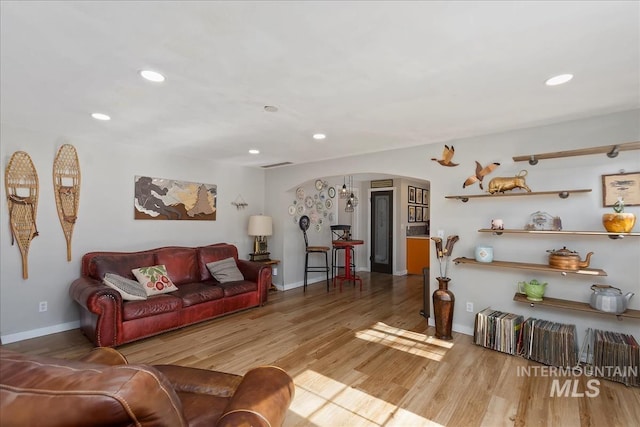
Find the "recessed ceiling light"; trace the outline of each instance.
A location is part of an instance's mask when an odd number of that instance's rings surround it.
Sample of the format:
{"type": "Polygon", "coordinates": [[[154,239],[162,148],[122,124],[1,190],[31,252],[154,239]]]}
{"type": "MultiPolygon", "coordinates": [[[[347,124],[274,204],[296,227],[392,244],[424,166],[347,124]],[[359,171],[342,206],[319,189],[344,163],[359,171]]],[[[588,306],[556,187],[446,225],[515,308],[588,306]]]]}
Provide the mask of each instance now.
{"type": "Polygon", "coordinates": [[[166,78],[161,74],[155,71],[149,70],[142,70],[141,72],[140,70],[140,75],[145,79],[149,81],[156,82],[163,82],[166,78]]]}
{"type": "Polygon", "coordinates": [[[111,117],[105,114],[101,113],[92,113],[91,115],[94,119],[103,121],[107,121],[111,120],[111,117]]]}
{"type": "Polygon", "coordinates": [[[324,140],[326,137],[326,135],[321,133],[317,133],[313,135],[313,139],[318,140],[324,140]]]}
{"type": "Polygon", "coordinates": [[[257,149],[250,149],[249,152],[251,154],[258,154],[261,152],[257,149]]]}
{"type": "Polygon", "coordinates": [[[544,83],[549,86],[554,86],[563,84],[568,82],[573,79],[573,75],[571,74],[562,74],[550,78],[544,83]]]}
{"type": "Polygon", "coordinates": [[[264,111],[269,112],[277,112],[278,110],[279,109],[275,106],[270,105],[266,105],[265,107],[264,105],[264,111]]]}

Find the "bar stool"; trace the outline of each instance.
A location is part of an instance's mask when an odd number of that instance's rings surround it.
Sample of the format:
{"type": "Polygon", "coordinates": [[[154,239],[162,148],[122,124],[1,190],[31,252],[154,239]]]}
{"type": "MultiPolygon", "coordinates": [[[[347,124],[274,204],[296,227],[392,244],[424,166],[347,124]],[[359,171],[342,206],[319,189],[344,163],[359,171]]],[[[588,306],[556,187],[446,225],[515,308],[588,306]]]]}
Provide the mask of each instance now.
{"type": "Polygon", "coordinates": [[[307,215],[303,215],[299,221],[299,226],[303,233],[305,245],[305,256],[304,285],[303,289],[306,293],[308,272],[326,272],[326,281],[327,291],[329,291],[329,275],[328,252],[330,248],[326,246],[309,246],[308,241],[307,231],[310,225],[310,220],[307,215]],[[309,265],[309,254],[324,254],[324,266],[320,265],[309,265]]]}
{"type": "MultiPolygon", "coordinates": [[[[332,240],[350,240],[350,234],[351,225],[333,225],[330,226],[332,233],[332,240]]],[[[344,251],[346,247],[333,245],[332,250],[332,274],[334,278],[334,287],[335,285],[335,278],[338,274],[338,270],[346,267],[343,265],[339,265],[338,261],[339,255],[339,251],[344,251]]],[[[354,251],[354,247],[349,247],[352,256],[351,257],[352,261],[350,267],[355,273],[354,251]]]]}

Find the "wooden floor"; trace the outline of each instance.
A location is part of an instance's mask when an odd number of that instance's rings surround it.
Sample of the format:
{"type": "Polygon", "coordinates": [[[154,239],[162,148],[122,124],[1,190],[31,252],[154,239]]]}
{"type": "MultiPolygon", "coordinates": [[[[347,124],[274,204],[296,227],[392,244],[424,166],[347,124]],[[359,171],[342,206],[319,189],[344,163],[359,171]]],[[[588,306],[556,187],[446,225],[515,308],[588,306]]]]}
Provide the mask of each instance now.
{"type": "MultiPolygon", "coordinates": [[[[542,365],[472,345],[471,336],[456,333],[452,342],[436,340],[432,329],[421,315],[422,276],[396,277],[385,275],[363,273],[363,292],[346,284],[343,293],[332,289],[328,294],[323,282],[310,285],[305,295],[300,289],[271,293],[266,306],[210,321],[118,348],[133,363],[172,363],[241,374],[257,364],[275,364],[287,370],[295,380],[296,394],[284,424],[288,426],[512,426],[637,426],[640,419],[640,389],[600,379],[598,397],[550,397],[552,377],[539,375],[527,377],[518,374],[518,367],[542,365]]],[[[74,358],[88,351],[93,346],[75,330],[7,345],[3,347],[28,353],[74,358]]],[[[585,392],[588,378],[579,377],[577,393],[585,392]]]]}

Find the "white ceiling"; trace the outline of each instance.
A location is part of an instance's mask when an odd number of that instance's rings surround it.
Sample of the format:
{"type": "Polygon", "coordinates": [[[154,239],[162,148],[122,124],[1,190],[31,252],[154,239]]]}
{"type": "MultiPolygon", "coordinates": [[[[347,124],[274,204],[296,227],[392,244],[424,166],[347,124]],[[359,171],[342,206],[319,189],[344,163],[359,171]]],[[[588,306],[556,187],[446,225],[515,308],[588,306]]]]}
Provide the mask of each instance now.
{"type": "Polygon", "coordinates": [[[444,2],[366,2],[171,2],[167,1],[111,2],[15,2],[1,1],[0,119],[3,124],[40,131],[48,135],[103,144],[121,143],[150,146],[172,153],[256,166],[288,161],[299,163],[410,146],[551,123],[640,107],[640,3],[636,1],[444,2]],[[575,74],[573,82],[552,89],[543,85],[547,77],[566,72],[575,74]],[[165,73],[167,81],[159,85],[142,80],[136,72],[148,68],[165,73]],[[89,116],[96,111],[110,114],[111,122],[98,122],[89,116]],[[310,136],[317,131],[328,134],[326,141],[316,143],[310,136]],[[263,111],[265,104],[278,107],[276,114],[263,111]],[[257,157],[246,153],[251,147],[262,150],[257,157]]]}

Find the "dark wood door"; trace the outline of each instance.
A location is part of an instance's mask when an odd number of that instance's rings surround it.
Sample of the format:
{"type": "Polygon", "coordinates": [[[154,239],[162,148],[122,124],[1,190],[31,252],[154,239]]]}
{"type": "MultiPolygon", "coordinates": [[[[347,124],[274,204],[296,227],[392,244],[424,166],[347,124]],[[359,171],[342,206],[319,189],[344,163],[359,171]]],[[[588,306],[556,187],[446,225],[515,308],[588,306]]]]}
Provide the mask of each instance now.
{"type": "Polygon", "coordinates": [[[393,245],[393,192],[389,190],[371,192],[371,242],[370,246],[371,250],[370,257],[371,271],[375,272],[391,274],[393,270],[392,259],[393,261],[393,255],[392,251],[393,245]]]}

